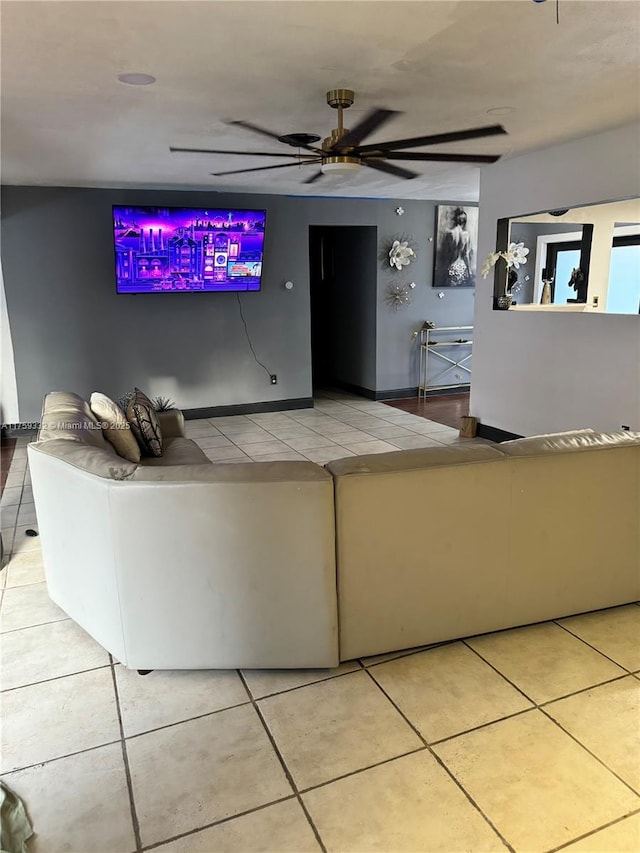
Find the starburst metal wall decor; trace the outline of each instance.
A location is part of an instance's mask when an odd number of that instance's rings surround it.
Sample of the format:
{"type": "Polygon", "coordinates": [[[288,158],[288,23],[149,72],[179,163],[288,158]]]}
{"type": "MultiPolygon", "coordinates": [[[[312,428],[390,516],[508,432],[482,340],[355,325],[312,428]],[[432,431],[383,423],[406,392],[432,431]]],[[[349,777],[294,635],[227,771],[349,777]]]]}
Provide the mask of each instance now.
{"type": "Polygon", "coordinates": [[[411,303],[411,296],[410,291],[415,285],[398,284],[391,282],[387,287],[385,298],[388,305],[398,310],[402,307],[411,303]]]}

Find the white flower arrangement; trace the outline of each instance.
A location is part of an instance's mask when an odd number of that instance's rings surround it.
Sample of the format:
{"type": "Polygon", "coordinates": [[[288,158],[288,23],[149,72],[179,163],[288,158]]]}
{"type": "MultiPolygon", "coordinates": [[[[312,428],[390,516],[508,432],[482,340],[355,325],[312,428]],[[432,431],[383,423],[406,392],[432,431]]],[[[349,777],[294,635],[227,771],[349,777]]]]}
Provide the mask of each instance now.
{"type": "Polygon", "coordinates": [[[405,266],[409,265],[412,259],[416,257],[416,253],[409,246],[408,241],[394,240],[389,253],[389,260],[390,266],[395,267],[400,271],[405,266]]]}
{"type": "Polygon", "coordinates": [[[490,253],[483,265],[481,272],[483,279],[487,277],[490,271],[500,258],[504,259],[508,270],[512,268],[519,269],[520,265],[527,263],[527,256],[530,250],[524,246],[524,242],[516,243],[511,242],[506,251],[490,253]]]}

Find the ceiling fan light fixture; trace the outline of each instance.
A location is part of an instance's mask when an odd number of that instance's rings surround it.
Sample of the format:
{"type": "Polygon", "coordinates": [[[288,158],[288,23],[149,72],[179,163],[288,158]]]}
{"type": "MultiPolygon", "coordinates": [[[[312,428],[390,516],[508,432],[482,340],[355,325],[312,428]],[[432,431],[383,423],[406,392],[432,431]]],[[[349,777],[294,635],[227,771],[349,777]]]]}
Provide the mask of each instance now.
{"type": "Polygon", "coordinates": [[[359,170],[361,164],[359,158],[352,157],[341,155],[324,158],[321,167],[322,174],[347,174],[359,170]]]}

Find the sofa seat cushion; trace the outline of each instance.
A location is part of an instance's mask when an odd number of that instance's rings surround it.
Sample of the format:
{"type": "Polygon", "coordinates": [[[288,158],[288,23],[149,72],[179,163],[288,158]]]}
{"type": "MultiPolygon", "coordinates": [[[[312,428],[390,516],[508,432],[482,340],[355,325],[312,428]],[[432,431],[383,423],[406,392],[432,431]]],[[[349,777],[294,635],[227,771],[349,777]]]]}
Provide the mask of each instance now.
{"type": "Polygon", "coordinates": [[[120,456],[129,461],[135,463],[139,462],[141,457],[140,448],[124,413],[120,407],[104,393],[93,392],[90,399],[90,408],[98,420],[102,422],[104,435],[120,456]]]}
{"type": "Polygon", "coordinates": [[[146,467],[151,466],[172,466],[189,465],[212,464],[204,452],[195,442],[190,439],[182,437],[171,437],[165,439],[163,445],[163,454],[159,457],[142,456],[139,464],[146,467]]]}

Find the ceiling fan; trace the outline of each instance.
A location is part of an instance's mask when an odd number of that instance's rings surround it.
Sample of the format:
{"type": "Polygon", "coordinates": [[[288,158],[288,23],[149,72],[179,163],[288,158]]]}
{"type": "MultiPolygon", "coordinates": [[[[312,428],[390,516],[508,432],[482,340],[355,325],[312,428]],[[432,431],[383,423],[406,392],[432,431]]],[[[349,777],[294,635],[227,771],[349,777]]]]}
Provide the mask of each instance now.
{"type": "Polygon", "coordinates": [[[404,149],[441,144],[507,133],[500,124],[459,131],[372,144],[361,144],[363,140],[400,112],[376,107],[350,130],[343,126],[343,111],[354,103],[355,93],[348,89],[334,89],[327,92],[327,104],[338,111],[338,127],[317,146],[320,137],[314,134],[296,133],[281,135],[246,121],[233,121],[229,123],[310,153],[292,153],[257,151],[239,151],[170,147],[171,152],[215,154],[287,158],[294,161],[281,164],[211,173],[216,176],[273,170],[296,166],[317,165],[321,167],[303,182],[309,184],[328,174],[354,172],[365,166],[401,178],[410,179],[418,176],[417,172],[393,164],[388,161],[422,161],[480,163],[493,163],[499,159],[499,155],[481,155],[450,153],[408,152],[404,149]]]}

